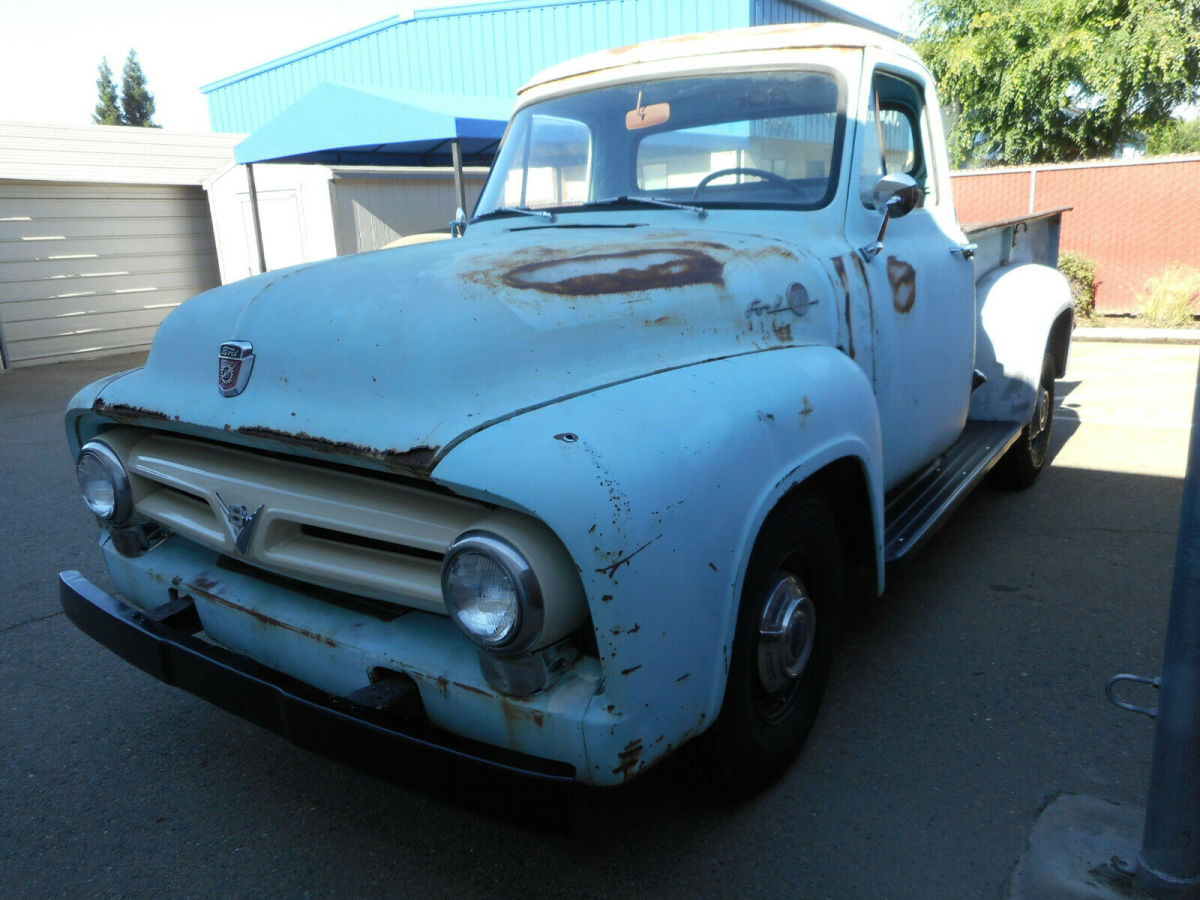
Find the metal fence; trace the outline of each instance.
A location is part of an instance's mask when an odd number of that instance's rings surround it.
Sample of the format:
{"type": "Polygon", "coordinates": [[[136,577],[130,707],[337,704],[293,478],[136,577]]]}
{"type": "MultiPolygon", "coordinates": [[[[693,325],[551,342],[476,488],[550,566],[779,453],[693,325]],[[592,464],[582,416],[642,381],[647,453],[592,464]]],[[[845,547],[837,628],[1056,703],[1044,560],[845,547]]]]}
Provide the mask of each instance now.
{"type": "Polygon", "coordinates": [[[1200,267],[1200,231],[1193,226],[1195,201],[1200,195],[1200,157],[1166,157],[1162,158],[967,171],[953,174],[953,189],[960,220],[965,224],[981,223],[1061,207],[1073,207],[1065,217],[1060,249],[1086,254],[1097,263],[1096,309],[1103,314],[1136,312],[1146,282],[1178,265],[1200,267]]]}

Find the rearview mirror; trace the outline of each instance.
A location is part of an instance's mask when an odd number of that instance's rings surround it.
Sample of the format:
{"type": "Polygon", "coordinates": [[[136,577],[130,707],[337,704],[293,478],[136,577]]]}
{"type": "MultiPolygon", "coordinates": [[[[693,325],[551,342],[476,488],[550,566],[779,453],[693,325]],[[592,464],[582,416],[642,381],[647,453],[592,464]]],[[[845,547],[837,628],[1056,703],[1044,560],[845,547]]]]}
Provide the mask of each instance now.
{"type": "Polygon", "coordinates": [[[642,105],[642,93],[639,91],[636,107],[626,113],[625,120],[626,129],[630,131],[648,128],[663,124],[670,120],[671,108],[669,103],[663,102],[646,105],[642,105]]]}

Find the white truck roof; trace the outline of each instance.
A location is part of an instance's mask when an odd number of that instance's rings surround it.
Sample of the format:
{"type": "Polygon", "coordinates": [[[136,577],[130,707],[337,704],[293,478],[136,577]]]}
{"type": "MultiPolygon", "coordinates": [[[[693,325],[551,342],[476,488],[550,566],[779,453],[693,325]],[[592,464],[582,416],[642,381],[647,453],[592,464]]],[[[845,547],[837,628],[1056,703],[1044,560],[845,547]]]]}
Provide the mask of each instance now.
{"type": "Polygon", "coordinates": [[[725,54],[825,47],[861,50],[867,47],[879,47],[921,65],[919,58],[907,45],[874,31],[849,25],[826,23],[809,23],[750,27],[731,30],[673,36],[593,53],[554,65],[537,74],[519,90],[520,95],[551,83],[586,75],[600,75],[606,71],[642,64],[664,64],[664,70],[672,69],[671,62],[725,54]]]}

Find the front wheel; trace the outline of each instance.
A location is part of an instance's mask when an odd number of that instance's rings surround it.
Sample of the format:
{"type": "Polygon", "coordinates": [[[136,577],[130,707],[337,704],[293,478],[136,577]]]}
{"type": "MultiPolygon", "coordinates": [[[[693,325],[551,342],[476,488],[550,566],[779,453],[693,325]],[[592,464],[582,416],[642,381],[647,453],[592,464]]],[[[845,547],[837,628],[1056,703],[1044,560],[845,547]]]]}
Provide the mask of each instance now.
{"type": "Polygon", "coordinates": [[[724,699],[718,719],[689,749],[694,772],[729,796],[745,798],[765,788],[786,771],[812,729],[829,675],[842,591],[840,552],[836,523],[823,496],[804,487],[767,519],[753,551],[743,588],[724,699]]]}
{"type": "Polygon", "coordinates": [[[1054,411],[1056,363],[1053,354],[1047,350],[1044,356],[1040,382],[1031,420],[1023,429],[1021,435],[996,466],[995,471],[998,480],[1007,487],[1020,489],[1032,485],[1048,461],[1054,411]]]}

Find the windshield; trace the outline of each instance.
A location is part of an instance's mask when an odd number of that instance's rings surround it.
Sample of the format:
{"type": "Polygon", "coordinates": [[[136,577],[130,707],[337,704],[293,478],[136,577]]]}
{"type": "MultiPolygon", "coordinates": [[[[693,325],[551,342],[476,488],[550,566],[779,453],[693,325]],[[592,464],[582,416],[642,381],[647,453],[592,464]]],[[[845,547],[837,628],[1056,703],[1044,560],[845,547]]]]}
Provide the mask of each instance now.
{"type": "Polygon", "coordinates": [[[812,209],[827,205],[835,191],[845,117],[840,83],[832,73],[793,70],[711,75],[625,84],[546,100],[519,110],[511,124],[476,210],[476,217],[530,210],[567,211],[589,205],[647,198],[708,207],[772,207],[812,209]]]}

